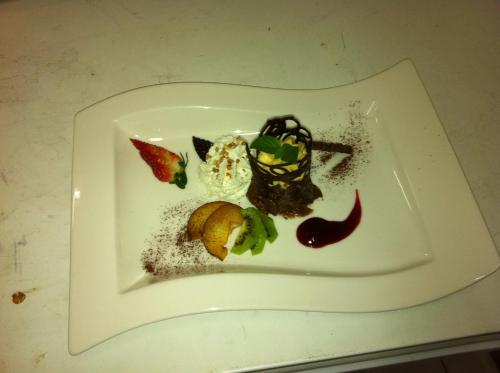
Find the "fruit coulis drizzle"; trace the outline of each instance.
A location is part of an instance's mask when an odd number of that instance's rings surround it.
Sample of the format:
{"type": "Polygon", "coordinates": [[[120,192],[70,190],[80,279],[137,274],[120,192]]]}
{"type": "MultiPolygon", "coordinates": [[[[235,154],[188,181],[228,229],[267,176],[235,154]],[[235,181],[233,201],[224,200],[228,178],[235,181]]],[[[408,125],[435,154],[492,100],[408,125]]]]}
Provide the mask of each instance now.
{"type": "Polygon", "coordinates": [[[297,230],[296,235],[299,242],[306,246],[313,248],[320,248],[340,241],[346,238],[354,231],[361,221],[362,211],[358,190],[356,190],[356,197],[354,205],[350,213],[346,219],[342,221],[330,221],[316,217],[310,218],[300,224],[297,230]]]}

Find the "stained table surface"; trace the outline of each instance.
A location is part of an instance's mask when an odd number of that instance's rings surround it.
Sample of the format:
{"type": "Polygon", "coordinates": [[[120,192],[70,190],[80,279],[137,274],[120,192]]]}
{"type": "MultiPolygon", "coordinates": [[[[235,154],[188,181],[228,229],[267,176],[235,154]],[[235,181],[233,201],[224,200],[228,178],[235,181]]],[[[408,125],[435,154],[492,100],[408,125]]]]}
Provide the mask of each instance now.
{"type": "Polygon", "coordinates": [[[500,4],[494,1],[272,1],[132,1],[0,0],[0,273],[0,372],[163,371],[203,372],[250,369],[349,356],[500,332],[500,273],[493,274],[474,285],[439,300],[405,310],[359,314],[265,311],[222,312],[181,317],[144,326],[113,338],[75,357],[67,353],[73,117],[77,111],[102,99],[130,89],[160,83],[188,81],[220,82],[282,88],[320,88],[352,83],[379,72],[409,57],[420,73],[498,249],[500,245],[500,170],[498,163],[500,136],[499,116],[500,4]]]}

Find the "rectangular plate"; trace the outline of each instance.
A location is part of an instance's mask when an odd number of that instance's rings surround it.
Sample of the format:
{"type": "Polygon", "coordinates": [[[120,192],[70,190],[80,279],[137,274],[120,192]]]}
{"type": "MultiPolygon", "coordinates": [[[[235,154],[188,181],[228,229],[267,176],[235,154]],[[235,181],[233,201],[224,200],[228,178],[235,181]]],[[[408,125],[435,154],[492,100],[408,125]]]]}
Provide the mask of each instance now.
{"type": "Polygon", "coordinates": [[[148,322],[185,314],[232,309],[281,309],[354,312],[378,311],[410,306],[433,300],[472,284],[499,268],[498,255],[465,179],[425,90],[411,62],[404,61],[388,70],[356,84],[317,90],[286,90],[204,83],[186,83],[159,85],[130,91],[98,103],[78,113],[75,120],[73,184],[70,311],[70,352],[78,353],[113,335],[148,322]],[[189,212],[209,197],[197,176],[198,160],[191,144],[192,135],[211,140],[226,134],[238,134],[251,139],[269,117],[293,113],[317,137],[327,136],[330,141],[357,141],[350,171],[341,178],[326,178],[329,168],[313,158],[312,178],[325,195],[313,205],[314,215],[333,220],[343,220],[352,208],[355,190],[359,190],[363,212],[361,223],[351,236],[336,244],[317,250],[306,248],[296,241],[295,230],[302,219],[275,219],[280,237],[260,255],[229,255],[222,264],[202,251],[196,257],[177,255],[175,243],[165,232],[185,224],[189,212]],[[163,146],[177,153],[187,151],[190,156],[187,189],[157,181],[131,144],[129,138],[136,138],[163,146]],[[164,255],[160,270],[171,267],[180,274],[158,278],[145,273],[140,259],[146,251],[164,255]]]}

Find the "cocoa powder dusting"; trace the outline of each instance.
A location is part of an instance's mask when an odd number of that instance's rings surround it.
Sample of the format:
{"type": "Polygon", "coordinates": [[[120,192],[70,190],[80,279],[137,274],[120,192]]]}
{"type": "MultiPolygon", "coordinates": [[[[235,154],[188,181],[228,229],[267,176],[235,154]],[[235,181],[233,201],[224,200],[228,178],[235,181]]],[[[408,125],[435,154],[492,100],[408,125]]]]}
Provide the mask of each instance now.
{"type": "Polygon", "coordinates": [[[322,151],[323,154],[320,155],[320,164],[323,165],[324,165],[333,158],[334,153],[332,152],[326,151],[322,151]]]}
{"type": "Polygon", "coordinates": [[[351,157],[346,157],[338,164],[334,167],[329,170],[329,175],[328,173],[329,178],[333,179],[337,178],[338,179],[346,178],[352,168],[350,168],[351,161],[351,157]]]}
{"type": "Polygon", "coordinates": [[[347,122],[338,127],[333,127],[323,130],[315,132],[315,140],[318,144],[329,143],[336,144],[336,148],[329,149],[325,146],[321,145],[316,148],[312,169],[316,172],[321,172],[320,181],[322,184],[331,185],[354,184],[363,167],[369,163],[370,156],[373,147],[370,139],[370,135],[366,126],[366,118],[359,108],[361,102],[357,101],[353,101],[348,106],[348,115],[347,122]],[[344,153],[344,158],[332,165],[328,164],[337,153],[344,153]]]}
{"type": "Polygon", "coordinates": [[[142,266],[145,271],[155,276],[167,278],[175,278],[205,273],[222,272],[220,261],[209,254],[200,240],[190,241],[187,234],[186,224],[191,213],[204,202],[197,200],[187,200],[165,208],[161,216],[161,227],[159,232],[152,235],[150,239],[146,241],[146,246],[142,254],[142,266]]]}

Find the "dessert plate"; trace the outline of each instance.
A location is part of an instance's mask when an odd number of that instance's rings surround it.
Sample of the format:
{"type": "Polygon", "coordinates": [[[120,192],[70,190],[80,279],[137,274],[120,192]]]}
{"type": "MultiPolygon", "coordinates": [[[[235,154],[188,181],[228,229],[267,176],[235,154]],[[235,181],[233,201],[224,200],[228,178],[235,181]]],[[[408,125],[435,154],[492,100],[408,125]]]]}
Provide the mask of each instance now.
{"type": "Polygon", "coordinates": [[[381,311],[412,306],[439,298],[472,284],[496,270],[499,264],[498,254],[444,131],[412,63],[404,61],[378,75],[350,85],[316,90],[287,90],[205,83],[185,83],[158,85],[134,90],[112,97],[83,110],[76,115],[74,138],[69,347],[71,354],[79,353],[116,334],[147,323],[175,316],[221,310],[264,309],[351,312],[381,311]],[[313,158],[312,177],[325,196],[313,204],[313,215],[340,221],[347,216],[354,202],[355,190],[359,191],[362,207],[361,224],[346,240],[317,250],[302,246],[296,239],[295,230],[303,219],[275,218],[280,237],[260,255],[230,255],[222,263],[208,256],[190,263],[189,256],[174,255],[156,263],[164,276],[154,276],[144,270],[144,257],[160,247],[176,247],[175,239],[164,234],[173,222],[183,225],[187,211],[208,198],[197,176],[198,160],[191,143],[191,135],[213,140],[222,135],[237,134],[251,139],[269,117],[293,113],[312,132],[313,138],[351,142],[355,149],[349,168],[333,168],[342,159],[313,158]],[[130,142],[129,138],[136,138],[163,146],[175,152],[189,152],[187,189],[157,181],[130,142]]]}

